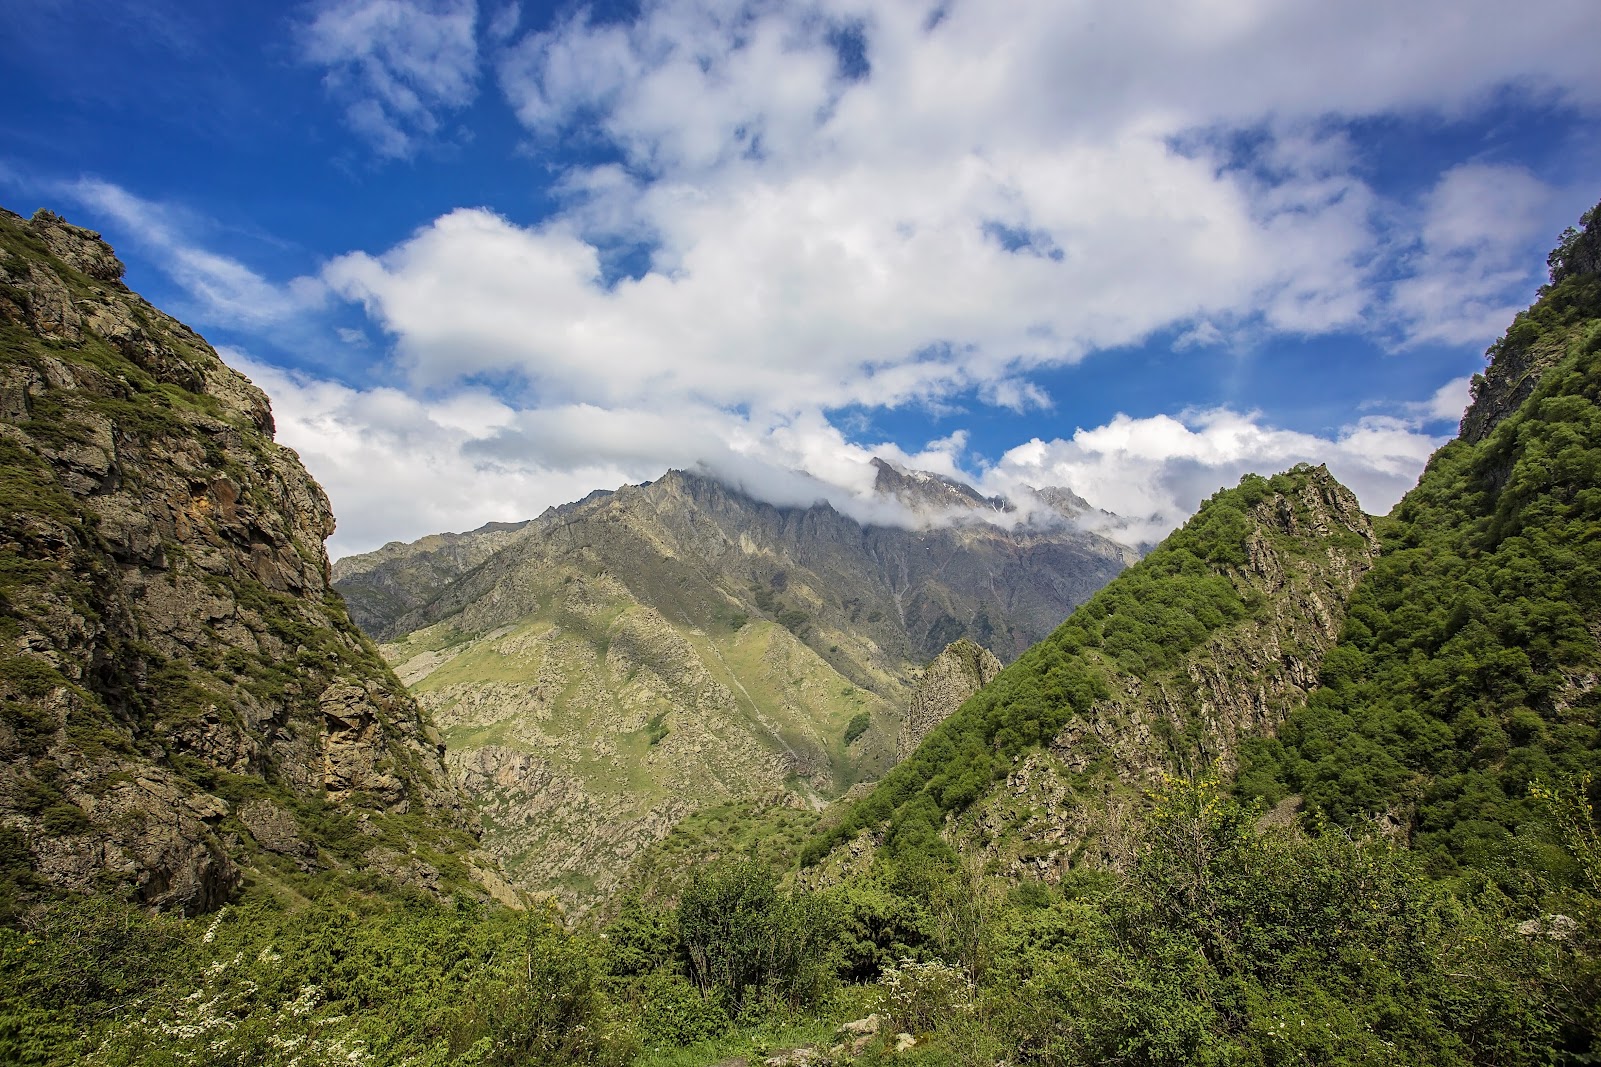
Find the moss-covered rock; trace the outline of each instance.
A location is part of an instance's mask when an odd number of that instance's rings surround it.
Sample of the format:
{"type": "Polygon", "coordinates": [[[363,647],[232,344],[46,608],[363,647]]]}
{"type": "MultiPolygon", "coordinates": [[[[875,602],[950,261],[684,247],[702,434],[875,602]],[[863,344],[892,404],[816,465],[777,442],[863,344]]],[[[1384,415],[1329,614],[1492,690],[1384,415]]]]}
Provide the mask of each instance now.
{"type": "Polygon", "coordinates": [[[274,443],[268,399],[191,330],[153,308],[121,283],[122,266],[100,236],[43,211],[30,220],[0,211],[0,823],[22,844],[3,873],[10,908],[47,889],[112,891],[154,908],[195,912],[216,906],[248,882],[354,871],[375,848],[418,852],[435,868],[473,844],[473,822],[443,772],[437,736],[332,591],[323,541],[334,529],[328,500],[291,451],[274,443]],[[329,833],[329,813],[361,821],[352,848],[329,833]]]}

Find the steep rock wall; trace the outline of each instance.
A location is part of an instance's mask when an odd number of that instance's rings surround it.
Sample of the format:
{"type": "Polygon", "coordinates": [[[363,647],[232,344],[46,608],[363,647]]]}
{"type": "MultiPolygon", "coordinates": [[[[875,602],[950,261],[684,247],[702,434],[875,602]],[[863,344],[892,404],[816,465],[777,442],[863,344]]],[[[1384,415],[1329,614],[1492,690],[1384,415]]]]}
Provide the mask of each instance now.
{"type": "Polygon", "coordinates": [[[291,451],[274,444],[268,399],[189,329],[153,308],[121,283],[122,266],[99,236],[42,211],[30,221],[3,211],[0,220],[0,702],[0,834],[6,838],[10,903],[53,889],[111,891],[160,909],[200,912],[227,899],[252,872],[264,879],[359,865],[425,885],[438,885],[451,856],[470,846],[472,820],[443,772],[441,742],[331,590],[323,541],[334,529],[328,500],[291,451]]]}

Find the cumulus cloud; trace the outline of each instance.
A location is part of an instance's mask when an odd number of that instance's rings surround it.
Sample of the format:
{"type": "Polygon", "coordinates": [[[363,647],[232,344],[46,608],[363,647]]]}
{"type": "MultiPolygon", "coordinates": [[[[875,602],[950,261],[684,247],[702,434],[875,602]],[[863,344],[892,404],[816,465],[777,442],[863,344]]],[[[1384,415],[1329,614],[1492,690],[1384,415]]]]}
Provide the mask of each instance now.
{"type": "Polygon", "coordinates": [[[1072,488],[1096,507],[1115,513],[1126,521],[1105,531],[1130,543],[1154,542],[1185,520],[1207,496],[1249,473],[1271,475],[1301,463],[1326,464],[1335,477],[1352,489],[1368,512],[1384,513],[1414,484],[1428,456],[1446,440],[1422,432],[1415,423],[1391,417],[1368,417],[1327,438],[1265,425],[1259,415],[1222,408],[1140,418],[1120,414],[1103,426],[1078,430],[1071,438],[1045,441],[1036,438],[1009,450],[981,481],[986,491],[1019,497],[1024,486],[1062,485],[1072,488]]]}
{"type": "MultiPolygon", "coordinates": [[[[494,382],[505,417],[471,432],[441,423],[441,400],[410,400],[441,456],[440,478],[486,489],[482,500],[557,502],[599,485],[657,476],[665,466],[701,466],[780,503],[808,503],[820,493],[859,516],[873,516],[871,453],[963,477],[965,441],[957,434],[912,455],[850,442],[824,411],[917,405],[949,413],[957,397],[1023,413],[1052,403],[1029,375],[1174,330],[1177,350],[1227,344],[1233,335],[1368,333],[1392,343],[1481,344],[1501,329],[1528,281],[1528,243],[1549,229],[1553,190],[1519,167],[1470,162],[1444,173],[1420,205],[1387,204],[1370,186],[1347,124],[1376,115],[1464,114],[1502,91],[1577,108],[1601,105],[1591,0],[1545,0],[1537,16],[1493,0],[1300,5],[1017,0],[1003,20],[980,4],[651,0],[629,21],[599,21],[580,8],[550,27],[519,36],[517,5],[495,7],[486,30],[499,87],[536,144],[579,136],[606,160],[572,165],[558,180],[559,210],[529,226],[480,208],[449,211],[391,248],[350,252],[327,263],[320,280],[367,311],[417,397],[479,395],[494,382]]],[[[1033,440],[976,472],[989,492],[1061,483],[1158,535],[1239,474],[1325,460],[1374,512],[1388,509],[1441,440],[1424,429],[1461,413],[1456,381],[1429,398],[1318,436],[1274,427],[1262,415],[1225,408],[1110,421],[1056,441],[1033,440]]],[[[440,7],[402,36],[384,19],[401,4],[347,0],[322,7],[319,55],[405,147],[473,93],[472,7],[440,7]]],[[[283,379],[293,409],[326,413],[285,423],[354,471],[355,439],[329,439],[336,420],[360,425],[380,396],[283,379]]],[[[403,469],[381,452],[375,470],[403,469]]]]}
{"type": "Polygon", "coordinates": [[[1321,435],[1283,429],[1258,412],[1225,407],[1107,420],[1063,439],[1026,441],[992,464],[970,456],[961,430],[918,447],[866,442],[826,412],[912,406],[957,415],[959,402],[1026,413],[1052,407],[1034,372],[1101,357],[1170,330],[1175,350],[1206,349],[1247,337],[1365,332],[1394,345],[1485,343],[1527,296],[1531,244],[1552,233],[1559,193],[1520,167],[1474,161],[1446,170],[1419,203],[1388,203],[1372,186],[1349,124],[1379,115],[1465,115],[1499,93],[1582,109],[1601,106],[1593,0],[1542,0],[1537,13],[1493,0],[1353,1],[1341,4],[1016,0],[1001,19],[983,4],[847,0],[647,0],[633,19],[601,22],[581,7],[534,33],[518,3],[486,4],[482,26],[473,0],[316,0],[297,31],[301,58],[319,67],[348,124],[383,158],[408,158],[476,97],[481,69],[491,71],[534,146],[584,145],[552,187],[558,209],[528,225],[479,207],[448,211],[389,248],[354,249],[327,262],[316,277],[280,286],[193,241],[168,210],[103,183],[81,182],[77,195],[168,254],[169,268],[215,322],[277,324],[332,295],[365,308],[370,327],[329,326],[343,342],[394,359],[393,385],[354,388],[228,354],[273,395],[281,434],[329,489],[344,524],[330,548],[336,554],[490,520],[524,518],[593,490],[656,477],[668,466],[701,468],[776,504],[830,503],[866,521],[918,521],[873,495],[873,454],[1019,497],[1024,486],[1063,485],[1134,522],[1121,536],[1154,540],[1221,485],[1302,462],[1325,462],[1377,513],[1407,489],[1465,400],[1465,379],[1321,435]]]}
{"type": "Polygon", "coordinates": [[[393,539],[412,540],[430,533],[473,528],[487,521],[529,518],[553,502],[579,499],[594,489],[640,480],[637,472],[600,461],[551,466],[527,457],[511,466],[474,451],[473,446],[514,421],[515,412],[490,394],[472,390],[430,403],[386,387],[360,389],[279,369],[235,349],[222,349],[223,357],[271,395],[279,441],[294,448],[334,502],[339,526],[327,546],[332,557],[373,549],[393,539]]]}
{"type": "MultiPolygon", "coordinates": [[[[1026,374],[1190,323],[1180,345],[1217,344],[1220,323],[1258,322],[1263,329],[1304,335],[1372,327],[1379,289],[1382,205],[1362,179],[1348,138],[1326,119],[1400,110],[1461,108],[1506,83],[1580,103],[1601,100],[1601,78],[1580,46],[1557,31],[1589,21],[1589,4],[1553,1],[1540,21],[1493,3],[1442,5],[1434,19],[1409,7],[1252,4],[1188,6],[1020,4],[1002,20],[969,3],[951,6],[935,24],[919,5],[658,0],[632,22],[595,23],[585,11],[507,46],[497,61],[501,89],[536,136],[576,130],[610,141],[626,162],[573,167],[563,180],[567,209],[525,228],[480,208],[453,211],[386,252],[355,252],[330,263],[324,278],[389,332],[414,386],[435,388],[476,375],[521,378],[537,402],[628,404],[663,395],[755,410],[929,404],[963,391],[1016,410],[1048,403],[1026,374]],[[620,244],[649,252],[644,273],[617,275],[611,253],[620,244]],[[1255,139],[1243,157],[1233,143],[1243,131],[1255,139]],[[848,63],[841,39],[861,53],[848,63]]],[[[1533,178],[1483,166],[1448,175],[1429,204],[1416,270],[1395,288],[1394,312],[1414,341],[1483,337],[1507,307],[1500,259],[1537,216],[1543,188],[1533,178]],[[1470,235],[1461,223],[1491,188],[1510,189],[1517,206],[1506,226],[1470,235]]]]}
{"type": "MultiPolygon", "coordinates": [[[[315,5],[310,20],[298,28],[302,60],[326,68],[325,87],[344,108],[346,123],[383,158],[406,158],[438,131],[444,116],[469,104],[475,95],[479,60],[475,32],[477,12],[475,0],[323,0],[315,5]]],[[[495,21],[498,27],[516,26],[516,10],[502,11],[495,21]]]]}
{"type": "Polygon", "coordinates": [[[1412,274],[1395,284],[1391,300],[1409,343],[1471,344],[1496,335],[1529,300],[1541,277],[1536,265],[1559,216],[1557,191],[1520,166],[1466,163],[1446,171],[1424,201],[1418,246],[1408,266],[1412,274]]]}
{"type": "MultiPolygon", "coordinates": [[[[340,525],[327,547],[334,557],[373,549],[393,539],[410,540],[436,532],[533,517],[551,505],[581,498],[591,491],[654,479],[670,467],[699,470],[779,506],[806,506],[827,500],[864,522],[913,524],[917,518],[872,494],[872,450],[851,446],[824,420],[813,418],[782,425],[757,426],[719,409],[698,410],[691,419],[649,411],[600,409],[585,404],[519,412],[487,391],[468,389],[425,402],[392,387],[357,388],[272,366],[238,349],[223,348],[222,357],[271,395],[279,442],[292,447],[335,502],[340,525]]],[[[916,459],[887,444],[883,453],[903,463],[916,459]]]]}
{"type": "Polygon", "coordinates": [[[1459,423],[1471,401],[1471,376],[1464,376],[1445,383],[1426,401],[1419,404],[1408,405],[1408,410],[1421,420],[1426,421],[1459,423]]]}

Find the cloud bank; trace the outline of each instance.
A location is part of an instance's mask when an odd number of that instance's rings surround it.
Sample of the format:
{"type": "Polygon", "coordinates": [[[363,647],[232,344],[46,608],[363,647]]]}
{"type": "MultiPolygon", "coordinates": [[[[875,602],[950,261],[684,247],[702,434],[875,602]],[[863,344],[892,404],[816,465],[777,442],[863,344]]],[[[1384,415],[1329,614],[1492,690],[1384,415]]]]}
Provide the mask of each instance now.
{"type": "MultiPolygon", "coordinates": [[[[1155,536],[1239,474],[1323,461],[1378,512],[1410,486],[1465,392],[1455,381],[1432,396],[1376,397],[1373,413],[1315,434],[1282,429],[1247,405],[1127,417],[1019,443],[995,461],[967,454],[962,433],[929,443],[918,458],[842,431],[839,410],[998,408],[1038,413],[1054,401],[1032,376],[1170,335],[1176,351],[1249,342],[1270,359],[1274,339],[1352,334],[1400,353],[1422,344],[1484,345],[1540,280],[1533,269],[1572,197],[1518,165],[1456,159],[1411,200],[1391,200],[1371,185],[1354,124],[1379,118],[1463,117],[1506,97],[1593,112],[1601,103],[1594,0],[1543,0],[1537,12],[1492,0],[1318,4],[1016,1],[1004,13],[975,2],[648,0],[629,21],[603,21],[584,9],[531,33],[511,5],[480,21],[472,2],[327,0],[301,29],[301,48],[377,156],[406,157],[491,80],[524,129],[526,152],[557,170],[557,209],[532,221],[469,205],[432,218],[391,248],[347,251],[293,290],[268,286],[261,308],[286,291],[323,292],[364,309],[371,329],[345,333],[391,359],[388,386],[353,388],[235,358],[275,396],[282,433],[331,489],[345,523],[334,551],[529,514],[597,488],[658,476],[667,466],[706,467],[780,502],[806,502],[808,470],[838,507],[870,513],[871,454],[976,480],[987,492],[1061,483],[1155,536]]],[[[224,263],[194,275],[197,289],[227,275],[224,263]]]]}

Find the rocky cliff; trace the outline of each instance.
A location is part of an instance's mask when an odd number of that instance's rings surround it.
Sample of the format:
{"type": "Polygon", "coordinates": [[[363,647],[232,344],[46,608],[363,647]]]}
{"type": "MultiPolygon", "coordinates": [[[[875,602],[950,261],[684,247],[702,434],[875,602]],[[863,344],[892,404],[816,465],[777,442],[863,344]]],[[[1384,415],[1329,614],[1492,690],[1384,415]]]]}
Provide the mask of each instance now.
{"type": "MultiPolygon", "coordinates": [[[[865,526],[827,506],[776,508],[695,473],[670,472],[657,482],[593,496],[543,514],[444,588],[426,588],[414,579],[456,565],[436,562],[444,546],[423,544],[341,562],[339,587],[356,599],[375,587],[404,585],[417,607],[379,630],[402,634],[383,651],[447,735],[452,766],[484,814],[485,840],[526,888],[553,892],[577,908],[609,893],[633,859],[693,811],[728,803],[818,806],[891,766],[912,678],[951,641],[968,635],[1014,655],[1050,629],[1133,558],[1128,549],[1061,523],[1049,530],[1005,529],[980,521],[916,530],[865,526]]],[[[931,491],[984,505],[977,494],[942,481],[931,491]]],[[[908,495],[928,480],[886,467],[908,495]]],[[[450,552],[485,543],[477,532],[453,543],[450,552]]]]}
{"type": "Polygon", "coordinates": [[[928,733],[957,710],[966,700],[991,681],[1003,669],[1000,661],[988,650],[964,638],[949,645],[925,669],[914,685],[897,738],[897,759],[906,758],[928,733]]]}
{"type": "Polygon", "coordinates": [[[158,908],[194,913],[220,904],[246,882],[275,883],[314,875],[396,879],[435,888],[463,882],[473,820],[443,772],[441,739],[347,615],[331,584],[322,542],[334,529],[328,501],[292,452],[275,444],[267,398],[189,329],[158,311],[121,284],[123,267],[99,236],[43,211],[30,220],[0,211],[0,727],[0,814],[6,907],[52,889],[107,890],[158,908]]]}
{"type": "Polygon", "coordinates": [[[1548,258],[1551,283],[1542,287],[1540,300],[1517,315],[1505,334],[1486,351],[1487,367],[1472,379],[1472,403],[1460,423],[1460,439],[1473,445],[1482,441],[1531,396],[1545,372],[1562,360],[1591,327],[1596,276],[1601,275],[1601,226],[1594,226],[1600,204],[1581,218],[1582,229],[1569,228],[1548,258]]]}

